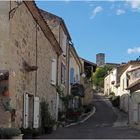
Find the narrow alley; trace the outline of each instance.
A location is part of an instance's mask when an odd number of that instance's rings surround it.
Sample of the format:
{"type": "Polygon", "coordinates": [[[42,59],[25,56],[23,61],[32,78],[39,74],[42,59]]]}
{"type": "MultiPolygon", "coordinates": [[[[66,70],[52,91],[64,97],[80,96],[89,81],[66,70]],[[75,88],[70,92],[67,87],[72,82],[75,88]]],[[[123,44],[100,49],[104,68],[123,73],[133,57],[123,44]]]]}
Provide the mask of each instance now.
{"type": "Polygon", "coordinates": [[[111,138],[118,139],[129,139],[140,138],[140,131],[136,129],[128,127],[126,124],[127,120],[127,115],[122,112],[118,113],[122,116],[118,116],[115,112],[116,112],[112,106],[107,98],[98,93],[96,94],[94,94],[94,104],[96,108],[96,111],[94,115],[85,122],[81,124],[73,126],[66,128],[59,128],[51,134],[42,136],[38,138],[40,138],[61,139],[96,139],[98,138],[103,139],[101,138],[109,139],[113,139],[111,138]]]}

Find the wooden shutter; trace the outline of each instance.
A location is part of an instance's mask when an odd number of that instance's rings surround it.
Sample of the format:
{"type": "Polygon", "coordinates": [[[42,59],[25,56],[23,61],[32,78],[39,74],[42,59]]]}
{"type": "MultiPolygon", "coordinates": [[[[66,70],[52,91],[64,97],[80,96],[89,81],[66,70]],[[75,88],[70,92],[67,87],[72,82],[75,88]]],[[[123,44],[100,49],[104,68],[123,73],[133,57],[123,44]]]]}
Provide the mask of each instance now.
{"type": "Polygon", "coordinates": [[[34,109],[33,122],[33,128],[39,128],[39,97],[34,97],[34,109]]]}
{"type": "Polygon", "coordinates": [[[56,59],[52,59],[52,67],[51,80],[51,84],[56,85],[56,67],[57,67],[56,63],[56,59]]]}
{"type": "Polygon", "coordinates": [[[133,109],[133,119],[134,123],[138,123],[138,104],[134,104],[133,109]]]}
{"type": "Polygon", "coordinates": [[[23,127],[26,128],[28,128],[29,122],[29,99],[28,94],[24,94],[24,112],[23,110],[24,114],[23,127]]]}

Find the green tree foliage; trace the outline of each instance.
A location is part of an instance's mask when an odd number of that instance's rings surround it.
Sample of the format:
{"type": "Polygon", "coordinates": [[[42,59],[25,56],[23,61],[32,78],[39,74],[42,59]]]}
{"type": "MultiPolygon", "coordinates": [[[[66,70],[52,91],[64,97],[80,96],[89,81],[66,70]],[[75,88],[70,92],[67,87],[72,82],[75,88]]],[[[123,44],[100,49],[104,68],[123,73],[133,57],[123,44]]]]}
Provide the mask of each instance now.
{"type": "Polygon", "coordinates": [[[112,70],[113,67],[109,66],[105,66],[103,67],[99,67],[97,68],[95,73],[93,73],[93,75],[92,80],[94,85],[99,88],[103,88],[104,86],[104,78],[106,74],[107,76],[107,72],[111,70],[112,70]]]}

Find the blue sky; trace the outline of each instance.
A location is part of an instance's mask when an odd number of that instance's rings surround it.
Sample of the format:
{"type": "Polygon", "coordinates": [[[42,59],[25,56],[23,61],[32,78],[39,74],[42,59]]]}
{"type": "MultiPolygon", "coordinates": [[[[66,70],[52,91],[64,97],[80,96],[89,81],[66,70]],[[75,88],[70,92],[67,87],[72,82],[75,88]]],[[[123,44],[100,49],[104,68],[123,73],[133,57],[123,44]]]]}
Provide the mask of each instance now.
{"type": "Polygon", "coordinates": [[[105,53],[106,57],[106,62],[112,62],[117,63],[126,62],[130,60],[136,59],[140,54],[140,0],[135,0],[127,1],[129,0],[121,1],[116,1],[112,0],[104,1],[72,1],[68,0],[62,1],[55,1],[36,1],[37,6],[40,8],[57,15],[63,18],[66,24],[70,34],[75,47],[80,57],[82,57],[95,63],[97,53],[105,53]]]}

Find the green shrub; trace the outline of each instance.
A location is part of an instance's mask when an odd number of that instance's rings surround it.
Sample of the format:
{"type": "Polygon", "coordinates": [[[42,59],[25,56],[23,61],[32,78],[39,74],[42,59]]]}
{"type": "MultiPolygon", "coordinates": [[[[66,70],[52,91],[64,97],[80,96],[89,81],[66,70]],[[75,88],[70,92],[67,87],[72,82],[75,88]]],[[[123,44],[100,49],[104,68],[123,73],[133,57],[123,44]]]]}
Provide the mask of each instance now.
{"type": "Polygon", "coordinates": [[[64,121],[66,118],[66,112],[62,111],[59,111],[58,114],[58,121],[64,121]]]}
{"type": "Polygon", "coordinates": [[[120,106],[120,96],[114,96],[111,101],[113,106],[118,107],[120,106]]]}
{"type": "Polygon", "coordinates": [[[21,134],[21,133],[20,129],[16,128],[0,128],[0,138],[5,139],[10,139],[14,136],[17,136],[21,134]]]}
{"type": "Polygon", "coordinates": [[[47,128],[53,128],[53,127],[56,123],[55,119],[53,118],[49,111],[49,107],[47,103],[45,102],[47,101],[42,101],[41,104],[41,124],[42,130],[46,129],[47,128]]]}
{"type": "Polygon", "coordinates": [[[21,132],[25,135],[23,135],[23,139],[32,139],[32,135],[33,133],[32,128],[28,127],[29,128],[21,128],[21,132]]]}

